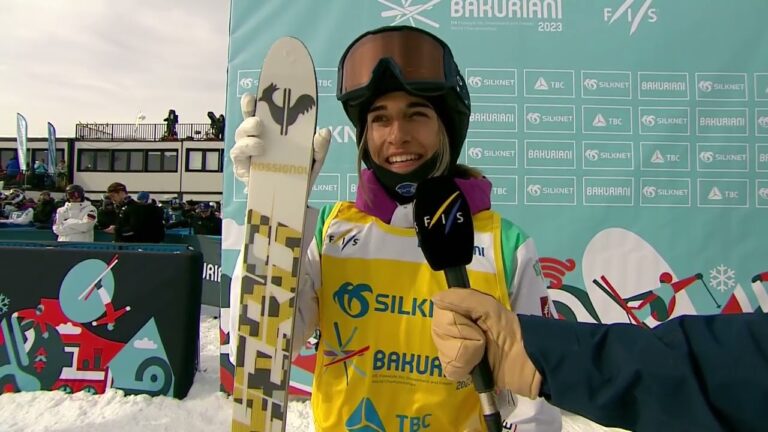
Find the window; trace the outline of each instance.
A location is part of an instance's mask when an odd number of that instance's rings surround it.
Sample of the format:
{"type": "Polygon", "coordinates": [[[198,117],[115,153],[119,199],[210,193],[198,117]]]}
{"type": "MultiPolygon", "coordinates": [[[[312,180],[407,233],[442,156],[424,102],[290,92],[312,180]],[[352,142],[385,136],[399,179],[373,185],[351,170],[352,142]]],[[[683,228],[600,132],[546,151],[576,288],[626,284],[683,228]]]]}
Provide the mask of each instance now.
{"type": "Polygon", "coordinates": [[[222,167],[221,160],[222,150],[214,149],[187,149],[186,167],[186,171],[195,172],[222,172],[222,167]]]}
{"type": "Polygon", "coordinates": [[[175,150],[170,150],[158,151],[152,150],[146,152],[146,167],[145,171],[150,172],[176,172],[178,169],[177,158],[178,160],[178,152],[175,150]]]}
{"type": "MultiPolygon", "coordinates": [[[[31,157],[32,157],[31,161],[33,166],[36,161],[43,159],[44,163],[48,164],[48,149],[33,149],[31,152],[31,157]]],[[[57,149],[55,158],[54,163],[54,167],[60,160],[64,160],[64,149],[57,149]]]]}
{"type": "Polygon", "coordinates": [[[88,171],[110,171],[110,150],[78,150],[78,163],[79,171],[87,172],[88,171]]]}
{"type": "Polygon", "coordinates": [[[112,153],[112,170],[116,172],[128,172],[130,171],[139,172],[143,171],[144,165],[144,150],[114,150],[112,153]]]}
{"type": "Polygon", "coordinates": [[[11,158],[13,156],[17,154],[17,150],[15,149],[4,149],[0,150],[0,169],[4,170],[6,165],[11,158]]]}

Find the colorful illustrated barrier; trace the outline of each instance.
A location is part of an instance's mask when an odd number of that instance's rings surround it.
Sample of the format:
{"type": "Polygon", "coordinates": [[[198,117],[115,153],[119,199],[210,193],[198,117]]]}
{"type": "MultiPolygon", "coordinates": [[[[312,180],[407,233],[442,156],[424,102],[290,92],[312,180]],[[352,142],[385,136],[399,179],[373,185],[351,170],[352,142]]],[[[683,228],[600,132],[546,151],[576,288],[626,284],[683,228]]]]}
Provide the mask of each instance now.
{"type": "Polygon", "coordinates": [[[164,245],[22,242],[0,242],[0,261],[5,269],[0,294],[0,393],[43,390],[58,390],[70,393],[80,392],[103,393],[110,388],[122,389],[126,394],[163,395],[184,398],[191,387],[198,363],[202,254],[180,245],[164,245]]]}
{"type": "MultiPolygon", "coordinates": [[[[317,71],[319,94],[319,127],[331,127],[333,138],[325,166],[313,189],[309,204],[317,208],[338,200],[355,200],[357,182],[355,133],[335,97],[338,59],[348,43],[366,30],[384,25],[411,25],[433,32],[449,43],[471,89],[473,114],[460,162],[480,168],[493,183],[493,207],[534,237],[558,316],[590,322],[625,322],[651,327],[678,315],[768,311],[768,75],[767,41],[754,36],[763,34],[768,4],[762,0],[723,3],[712,0],[606,0],[592,3],[555,0],[416,0],[262,1],[232,0],[226,116],[230,124],[225,141],[227,152],[234,144],[234,132],[241,119],[239,96],[257,89],[260,64],[271,42],[287,34],[303,39],[312,53],[317,71]]],[[[222,281],[231,276],[242,238],[245,195],[226,157],[224,173],[224,227],[222,258],[222,281]]],[[[223,327],[223,352],[227,352],[228,329],[223,327]]],[[[311,378],[307,370],[293,371],[292,376],[311,378]]],[[[222,355],[222,371],[227,370],[227,355],[222,355]]],[[[229,314],[223,303],[222,318],[229,314]]]]}

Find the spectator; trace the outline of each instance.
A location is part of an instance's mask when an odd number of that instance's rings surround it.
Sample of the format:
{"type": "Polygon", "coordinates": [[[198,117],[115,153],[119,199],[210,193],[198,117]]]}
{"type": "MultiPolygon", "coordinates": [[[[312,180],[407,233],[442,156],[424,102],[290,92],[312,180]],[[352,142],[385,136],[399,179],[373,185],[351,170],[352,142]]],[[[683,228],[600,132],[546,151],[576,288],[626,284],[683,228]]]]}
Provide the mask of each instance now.
{"type": "Polygon", "coordinates": [[[67,178],[68,176],[66,163],[62,160],[59,160],[57,165],[55,175],[56,173],[56,190],[64,190],[67,185],[67,178]]]}
{"type": "Polygon", "coordinates": [[[63,208],[57,209],[53,230],[58,236],[58,241],[70,241],[93,242],[94,238],[94,228],[97,218],[97,210],[85,196],[83,188],[78,185],[74,184],[68,186],[65,193],[67,201],[63,208]]]}
{"type": "Polygon", "coordinates": [[[14,182],[17,178],[20,172],[20,165],[16,154],[14,153],[11,157],[6,164],[5,169],[5,181],[11,183],[9,182],[14,182]]]}
{"type": "Polygon", "coordinates": [[[97,216],[96,229],[100,230],[104,230],[109,227],[116,224],[117,216],[117,212],[114,203],[110,199],[108,195],[104,195],[101,207],[97,211],[97,216]]]}
{"type": "Polygon", "coordinates": [[[222,229],[222,220],[214,213],[210,204],[206,202],[198,204],[198,212],[191,221],[192,228],[194,235],[205,235],[220,236],[222,229]]]}
{"type": "Polygon", "coordinates": [[[119,242],[150,243],[163,241],[164,236],[164,227],[162,227],[162,209],[146,204],[142,204],[131,198],[125,185],[116,181],[108,186],[107,193],[111,201],[115,204],[117,212],[116,223],[103,231],[114,234],[114,241],[119,242]],[[159,228],[163,228],[162,233],[159,228]]]}
{"type": "Polygon", "coordinates": [[[14,188],[1,204],[0,209],[1,209],[0,214],[3,218],[9,218],[11,214],[15,212],[20,210],[23,204],[26,200],[26,197],[22,190],[14,188]]]}
{"type": "Polygon", "coordinates": [[[34,174],[34,185],[41,188],[45,187],[46,179],[48,174],[47,165],[44,159],[41,159],[35,162],[33,170],[34,174]]]}
{"type": "Polygon", "coordinates": [[[164,120],[166,123],[166,128],[165,133],[163,137],[164,140],[177,140],[177,132],[176,127],[178,123],[179,119],[174,109],[170,109],[167,116],[164,120]]]}
{"type": "Polygon", "coordinates": [[[39,226],[37,227],[44,227],[51,228],[53,216],[56,212],[56,208],[55,201],[52,197],[50,191],[42,191],[39,196],[33,215],[33,222],[39,226]]]}
{"type": "Polygon", "coordinates": [[[150,199],[150,195],[148,192],[142,191],[137,194],[136,199],[139,203],[144,204],[148,204],[148,203],[150,199]]]}

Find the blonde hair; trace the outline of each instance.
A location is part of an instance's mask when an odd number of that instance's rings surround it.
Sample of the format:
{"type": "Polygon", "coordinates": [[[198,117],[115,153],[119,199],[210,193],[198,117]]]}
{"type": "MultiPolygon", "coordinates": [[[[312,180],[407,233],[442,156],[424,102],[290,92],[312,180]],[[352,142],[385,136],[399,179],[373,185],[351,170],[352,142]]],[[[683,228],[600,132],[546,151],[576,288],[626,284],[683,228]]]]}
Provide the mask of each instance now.
{"type": "MultiPolygon", "coordinates": [[[[438,147],[435,153],[437,157],[437,163],[434,170],[430,173],[428,177],[435,177],[446,173],[450,165],[451,158],[450,149],[450,141],[443,123],[441,119],[437,116],[438,130],[438,147]]],[[[357,194],[362,193],[367,203],[371,205],[370,197],[366,192],[367,188],[362,180],[361,174],[363,162],[364,152],[368,151],[367,132],[367,123],[361,137],[361,141],[358,146],[356,166],[358,181],[357,194]]],[[[470,178],[482,178],[483,174],[480,170],[463,164],[457,164],[453,171],[456,177],[467,179],[470,178]]]]}

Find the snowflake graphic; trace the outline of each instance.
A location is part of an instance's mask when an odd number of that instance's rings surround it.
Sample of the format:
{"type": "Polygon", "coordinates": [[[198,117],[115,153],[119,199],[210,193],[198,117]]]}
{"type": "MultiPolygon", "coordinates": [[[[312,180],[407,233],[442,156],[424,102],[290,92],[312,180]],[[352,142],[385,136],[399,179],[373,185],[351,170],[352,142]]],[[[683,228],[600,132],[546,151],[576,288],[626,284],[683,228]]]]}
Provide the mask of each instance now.
{"type": "Polygon", "coordinates": [[[0,293],[0,314],[2,314],[8,311],[10,303],[10,299],[6,296],[4,294],[0,293]]]}
{"type": "Polygon", "coordinates": [[[725,292],[730,289],[734,288],[736,284],[735,277],[735,271],[724,265],[720,265],[710,271],[710,284],[721,292],[725,292]]]}

